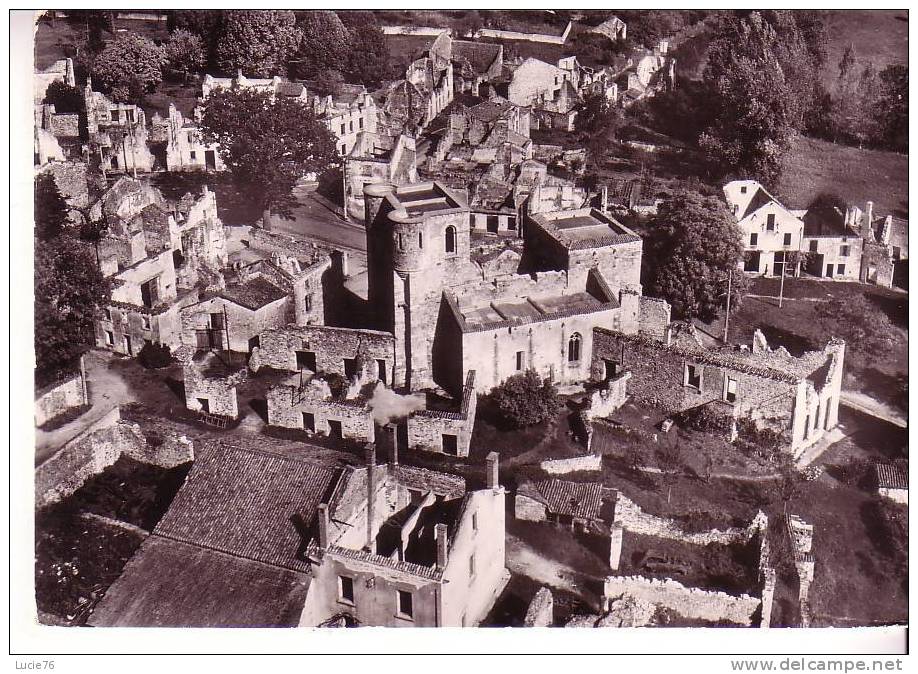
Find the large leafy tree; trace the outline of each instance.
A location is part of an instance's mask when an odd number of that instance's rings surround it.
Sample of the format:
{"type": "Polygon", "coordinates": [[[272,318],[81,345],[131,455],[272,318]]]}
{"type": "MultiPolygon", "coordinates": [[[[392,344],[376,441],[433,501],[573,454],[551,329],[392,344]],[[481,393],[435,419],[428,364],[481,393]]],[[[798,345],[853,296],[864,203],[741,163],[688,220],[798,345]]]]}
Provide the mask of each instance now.
{"type": "Polygon", "coordinates": [[[47,87],[43,103],[55,105],[55,113],[77,113],[81,112],[84,105],[83,93],[77,87],[71,86],[62,81],[54,81],[47,87]]]}
{"type": "Polygon", "coordinates": [[[743,254],[741,233],[722,201],[713,197],[685,191],[663,200],[649,226],[654,234],[648,238],[644,270],[650,295],[665,299],[671,304],[674,314],[682,318],[713,319],[725,304],[729,276],[732,272],[733,289],[731,309],[739,308],[746,283],[742,273],[736,273],[743,254]]]}
{"type": "Polygon", "coordinates": [[[212,69],[216,68],[216,49],[223,32],[224,20],[224,10],[175,10],[168,13],[168,27],[170,31],[185,30],[198,36],[203,41],[207,66],[212,69]]]}
{"type": "Polygon", "coordinates": [[[878,102],[874,107],[879,116],[878,123],[881,141],[888,147],[897,151],[908,152],[908,67],[900,65],[894,65],[886,67],[880,74],[880,94],[878,102]]]}
{"type": "MultiPolygon", "coordinates": [[[[291,70],[299,78],[311,78],[326,70],[336,70],[343,71],[348,68],[351,51],[351,34],[335,12],[326,10],[308,12],[298,26],[300,33],[300,40],[291,64],[291,70]]],[[[363,45],[356,45],[357,49],[362,49],[363,45]]]]}
{"type": "Polygon", "coordinates": [[[282,10],[232,10],[225,12],[222,24],[222,31],[215,50],[216,66],[225,73],[234,74],[240,69],[246,76],[255,77],[284,76],[287,71],[287,63],[300,41],[300,30],[296,27],[294,12],[282,10]]]}
{"type": "Polygon", "coordinates": [[[773,182],[780,174],[783,154],[790,139],[802,126],[810,99],[800,96],[801,87],[794,79],[812,63],[812,56],[799,37],[786,44],[792,24],[786,22],[781,33],[757,11],[747,17],[731,16],[722,21],[709,49],[709,59],[703,76],[714,123],[703,132],[698,142],[708,155],[712,165],[723,172],[736,172],[755,177],[765,182],[773,182]]]}
{"type": "Polygon", "coordinates": [[[184,29],[177,29],[172,32],[168,41],[164,46],[165,61],[170,68],[187,76],[202,69],[206,62],[205,42],[199,35],[184,29]]]}
{"type": "Polygon", "coordinates": [[[92,246],[68,235],[62,235],[52,241],[36,242],[34,281],[36,371],[40,377],[46,377],[63,367],[93,342],[94,317],[110,297],[110,282],[102,276],[92,246]]]}
{"type": "Polygon", "coordinates": [[[163,49],[147,38],[135,33],[125,33],[106,44],[105,48],[93,59],[91,72],[94,85],[99,85],[103,91],[109,92],[117,102],[139,102],[145,93],[152,91],[162,80],[162,70],[165,60],[163,49]]]}
{"type": "Polygon", "coordinates": [[[59,237],[68,229],[69,221],[69,208],[65,200],[61,195],[53,176],[48,173],[42,173],[35,179],[34,204],[35,228],[35,237],[40,241],[50,241],[59,237]]]}
{"type": "Polygon", "coordinates": [[[387,80],[397,77],[385,37],[373,13],[369,12],[342,12],[340,16],[347,27],[349,35],[350,51],[346,68],[347,75],[351,81],[374,87],[387,80]]]}
{"type": "Polygon", "coordinates": [[[556,387],[549,379],[542,379],[533,369],[510,377],[492,391],[491,399],[496,408],[501,422],[509,427],[518,428],[535,425],[553,417],[559,413],[563,406],[556,387]]]}
{"type": "Polygon", "coordinates": [[[301,101],[282,97],[274,98],[270,93],[247,89],[225,90],[213,92],[205,102],[201,128],[207,141],[219,143],[221,158],[239,181],[249,189],[253,199],[263,211],[265,227],[270,227],[272,212],[288,217],[297,203],[291,192],[298,180],[306,174],[320,174],[337,163],[336,140],[324,123],[316,119],[311,108],[301,101]]]}

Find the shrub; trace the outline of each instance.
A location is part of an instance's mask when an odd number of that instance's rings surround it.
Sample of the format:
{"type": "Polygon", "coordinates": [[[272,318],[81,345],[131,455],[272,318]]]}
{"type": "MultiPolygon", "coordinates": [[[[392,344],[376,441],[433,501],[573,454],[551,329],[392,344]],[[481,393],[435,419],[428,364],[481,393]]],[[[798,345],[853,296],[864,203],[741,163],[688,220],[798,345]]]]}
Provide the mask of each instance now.
{"type": "Polygon", "coordinates": [[[733,419],[729,416],[717,411],[710,406],[706,405],[701,405],[687,410],[679,415],[680,424],[684,425],[693,430],[708,433],[729,433],[732,427],[733,419]]]}
{"type": "Polygon", "coordinates": [[[563,406],[558,394],[557,389],[548,379],[542,379],[534,370],[529,370],[524,373],[512,376],[492,392],[491,397],[502,422],[513,428],[520,428],[537,424],[558,414],[563,406]]]}
{"type": "Polygon", "coordinates": [[[139,353],[137,357],[142,366],[148,369],[157,369],[165,367],[171,364],[173,360],[170,349],[168,345],[159,345],[151,343],[146,343],[139,353]]]}
{"type": "Polygon", "coordinates": [[[345,397],[349,386],[349,382],[343,375],[333,372],[331,373],[321,372],[316,375],[316,378],[323,380],[328,384],[331,394],[334,399],[341,399],[345,397]]]}

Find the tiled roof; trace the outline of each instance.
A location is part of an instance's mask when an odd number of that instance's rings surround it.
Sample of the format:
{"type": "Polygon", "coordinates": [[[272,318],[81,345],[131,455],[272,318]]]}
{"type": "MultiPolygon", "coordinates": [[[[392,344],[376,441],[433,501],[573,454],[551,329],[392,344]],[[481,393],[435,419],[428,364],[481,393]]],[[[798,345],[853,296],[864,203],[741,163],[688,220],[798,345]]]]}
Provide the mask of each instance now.
{"type": "Polygon", "coordinates": [[[219,295],[244,307],[254,311],[287,296],[286,292],[267,279],[262,276],[259,276],[241,283],[229,286],[220,291],[219,295]]]}
{"type": "Polygon", "coordinates": [[[477,74],[481,74],[487,71],[497,58],[501,51],[501,45],[474,41],[452,40],[452,54],[454,60],[466,60],[472,68],[477,74]]]}
{"type": "Polygon", "coordinates": [[[88,624],[98,627],[297,627],[311,578],[304,573],[267,565],[154,535],[148,538],[95,609],[88,624]]]}
{"type": "Polygon", "coordinates": [[[876,464],[876,469],[878,488],[895,489],[908,489],[908,473],[897,466],[888,464],[876,464]]]}
{"type": "Polygon", "coordinates": [[[513,104],[504,99],[499,99],[495,98],[478,104],[467,109],[471,116],[486,122],[492,122],[500,118],[513,107],[513,104]]]}
{"type": "Polygon", "coordinates": [[[202,444],[197,450],[194,467],[154,532],[161,536],[240,557],[295,570],[306,570],[307,564],[296,557],[305,540],[290,519],[297,515],[307,527],[312,524],[317,505],[325,499],[337,481],[340,470],[332,466],[261,450],[244,448],[224,440],[202,444]]]}
{"type": "Polygon", "coordinates": [[[602,500],[602,485],[598,483],[579,483],[552,479],[521,487],[520,492],[537,499],[545,504],[549,512],[564,515],[593,520],[598,519],[602,500]]]}

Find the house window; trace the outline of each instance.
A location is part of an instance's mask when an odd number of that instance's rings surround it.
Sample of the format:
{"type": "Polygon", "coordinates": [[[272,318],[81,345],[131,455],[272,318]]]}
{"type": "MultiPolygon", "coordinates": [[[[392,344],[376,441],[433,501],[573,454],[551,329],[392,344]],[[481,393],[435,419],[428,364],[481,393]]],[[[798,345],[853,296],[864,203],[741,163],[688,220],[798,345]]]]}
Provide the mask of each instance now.
{"type": "Polygon", "coordinates": [[[441,440],[442,444],[443,453],[447,455],[454,456],[458,456],[458,439],[456,435],[444,433],[441,440]]]}
{"type": "Polygon", "coordinates": [[[189,144],[191,144],[195,141],[193,139],[193,135],[190,131],[188,134],[187,132],[187,140],[189,144]]]}
{"type": "Polygon", "coordinates": [[[362,117],[358,119],[358,127],[359,129],[363,129],[364,127],[364,121],[362,117]]]}
{"type": "Polygon", "coordinates": [[[456,253],[456,228],[450,225],[446,228],[445,235],[445,253],[456,253]]]}
{"type": "Polygon", "coordinates": [[[575,363],[580,361],[581,351],[581,337],[577,332],[570,337],[568,344],[568,362],[575,363]]]}
{"type": "Polygon", "coordinates": [[[104,310],[104,319],[107,321],[112,321],[112,316],[111,309],[107,307],[104,310]]]}
{"type": "Polygon", "coordinates": [[[147,314],[141,314],[142,321],[142,325],[143,329],[151,329],[151,317],[147,314]]]}
{"type": "Polygon", "coordinates": [[[386,383],[387,379],[387,374],[386,361],[383,359],[376,359],[377,367],[377,376],[380,382],[386,383]]]}
{"type": "Polygon", "coordinates": [[[725,392],[724,396],[726,401],[730,403],[736,402],[737,394],[737,382],[734,378],[727,377],[725,384],[725,392]]]}
{"type": "Polygon", "coordinates": [[[312,310],[313,302],[313,295],[306,295],[304,298],[304,309],[307,313],[312,310]]]}
{"type": "Polygon", "coordinates": [[[343,122],[340,126],[340,131],[342,135],[346,133],[346,126],[343,122]]]}
{"type": "Polygon", "coordinates": [[[791,244],[792,237],[791,233],[785,233],[783,237],[783,245],[786,246],[790,246],[791,244]]]}
{"type": "Polygon", "coordinates": [[[750,236],[750,247],[754,247],[757,246],[758,238],[758,234],[756,233],[751,233],[750,236]]]}
{"type": "Polygon", "coordinates": [[[398,617],[409,619],[413,619],[413,594],[409,591],[397,590],[397,603],[398,617]]]}
{"type": "Polygon", "coordinates": [[[354,604],[354,585],[353,578],[345,576],[339,576],[339,600],[345,603],[354,604]]]}
{"type": "Polygon", "coordinates": [[[848,257],[850,252],[850,246],[846,245],[842,245],[841,247],[840,245],[840,256],[843,257],[848,257]]]}
{"type": "Polygon", "coordinates": [[[418,232],[418,244],[419,248],[423,248],[423,232],[418,232]]]}
{"type": "Polygon", "coordinates": [[[741,194],[746,194],[747,192],[747,186],[743,185],[740,189],[741,194]]]}
{"type": "Polygon", "coordinates": [[[113,122],[120,122],[120,110],[118,109],[112,109],[111,112],[111,118],[113,122]]]}
{"type": "Polygon", "coordinates": [[[340,147],[340,152],[342,155],[346,154],[346,144],[342,144],[341,149],[340,147]]]}
{"type": "Polygon", "coordinates": [[[844,275],[845,273],[846,265],[844,264],[838,264],[837,267],[837,274],[840,275],[844,275]]]}
{"type": "Polygon", "coordinates": [[[141,295],[144,306],[151,308],[155,306],[159,301],[159,278],[156,277],[141,284],[141,295]]]}
{"type": "Polygon", "coordinates": [[[129,123],[133,124],[135,120],[134,119],[134,111],[131,109],[129,109],[125,111],[126,118],[129,123]]]}
{"type": "Polygon", "coordinates": [[[767,216],[766,229],[769,231],[774,231],[775,227],[775,214],[768,214],[767,216]]]}
{"type": "Polygon", "coordinates": [[[473,531],[478,531],[479,527],[478,526],[478,514],[477,512],[472,514],[472,527],[473,531]]]}
{"type": "Polygon", "coordinates": [[[685,385],[691,387],[701,390],[701,368],[694,365],[687,365],[685,367],[685,385]]]}
{"type": "Polygon", "coordinates": [[[353,121],[350,121],[349,124],[349,131],[352,132],[354,131],[353,121]]]}
{"type": "Polygon", "coordinates": [[[816,240],[811,240],[809,244],[809,252],[816,253],[818,252],[818,241],[816,240]]]}
{"type": "Polygon", "coordinates": [[[469,558],[469,573],[470,579],[475,577],[476,569],[475,557],[473,553],[469,558]]]}
{"type": "Polygon", "coordinates": [[[105,337],[106,345],[109,346],[113,346],[114,344],[114,336],[112,332],[110,331],[105,331],[105,337]]]}
{"type": "Polygon", "coordinates": [[[516,370],[519,371],[523,370],[524,364],[524,351],[516,351],[516,370]]]}
{"type": "Polygon", "coordinates": [[[190,158],[192,161],[196,161],[196,151],[192,150],[191,152],[190,150],[190,158]]]}
{"type": "Polygon", "coordinates": [[[739,210],[739,206],[738,204],[734,204],[733,207],[733,213],[735,217],[737,215],[739,210]]]}
{"type": "Polygon", "coordinates": [[[399,233],[397,236],[397,242],[398,250],[404,250],[404,241],[403,234],[399,233]]]}
{"type": "Polygon", "coordinates": [[[315,372],[317,371],[316,355],[315,352],[307,351],[296,351],[296,362],[298,370],[309,370],[315,372]]]}
{"type": "Polygon", "coordinates": [[[306,431],[311,432],[315,432],[315,418],[313,413],[304,412],[302,413],[303,429],[306,431]]]}

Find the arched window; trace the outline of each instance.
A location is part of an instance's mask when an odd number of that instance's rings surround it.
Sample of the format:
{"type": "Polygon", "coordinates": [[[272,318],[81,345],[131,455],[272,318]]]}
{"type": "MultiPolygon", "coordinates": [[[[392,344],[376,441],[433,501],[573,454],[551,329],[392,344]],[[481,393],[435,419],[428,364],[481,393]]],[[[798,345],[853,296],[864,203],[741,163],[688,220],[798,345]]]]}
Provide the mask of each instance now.
{"type": "Polygon", "coordinates": [[[447,226],[445,233],[445,253],[456,253],[456,230],[454,226],[447,226]]]}
{"type": "Polygon", "coordinates": [[[570,338],[568,344],[568,362],[579,362],[581,353],[581,337],[578,333],[574,333],[570,338]]]}

